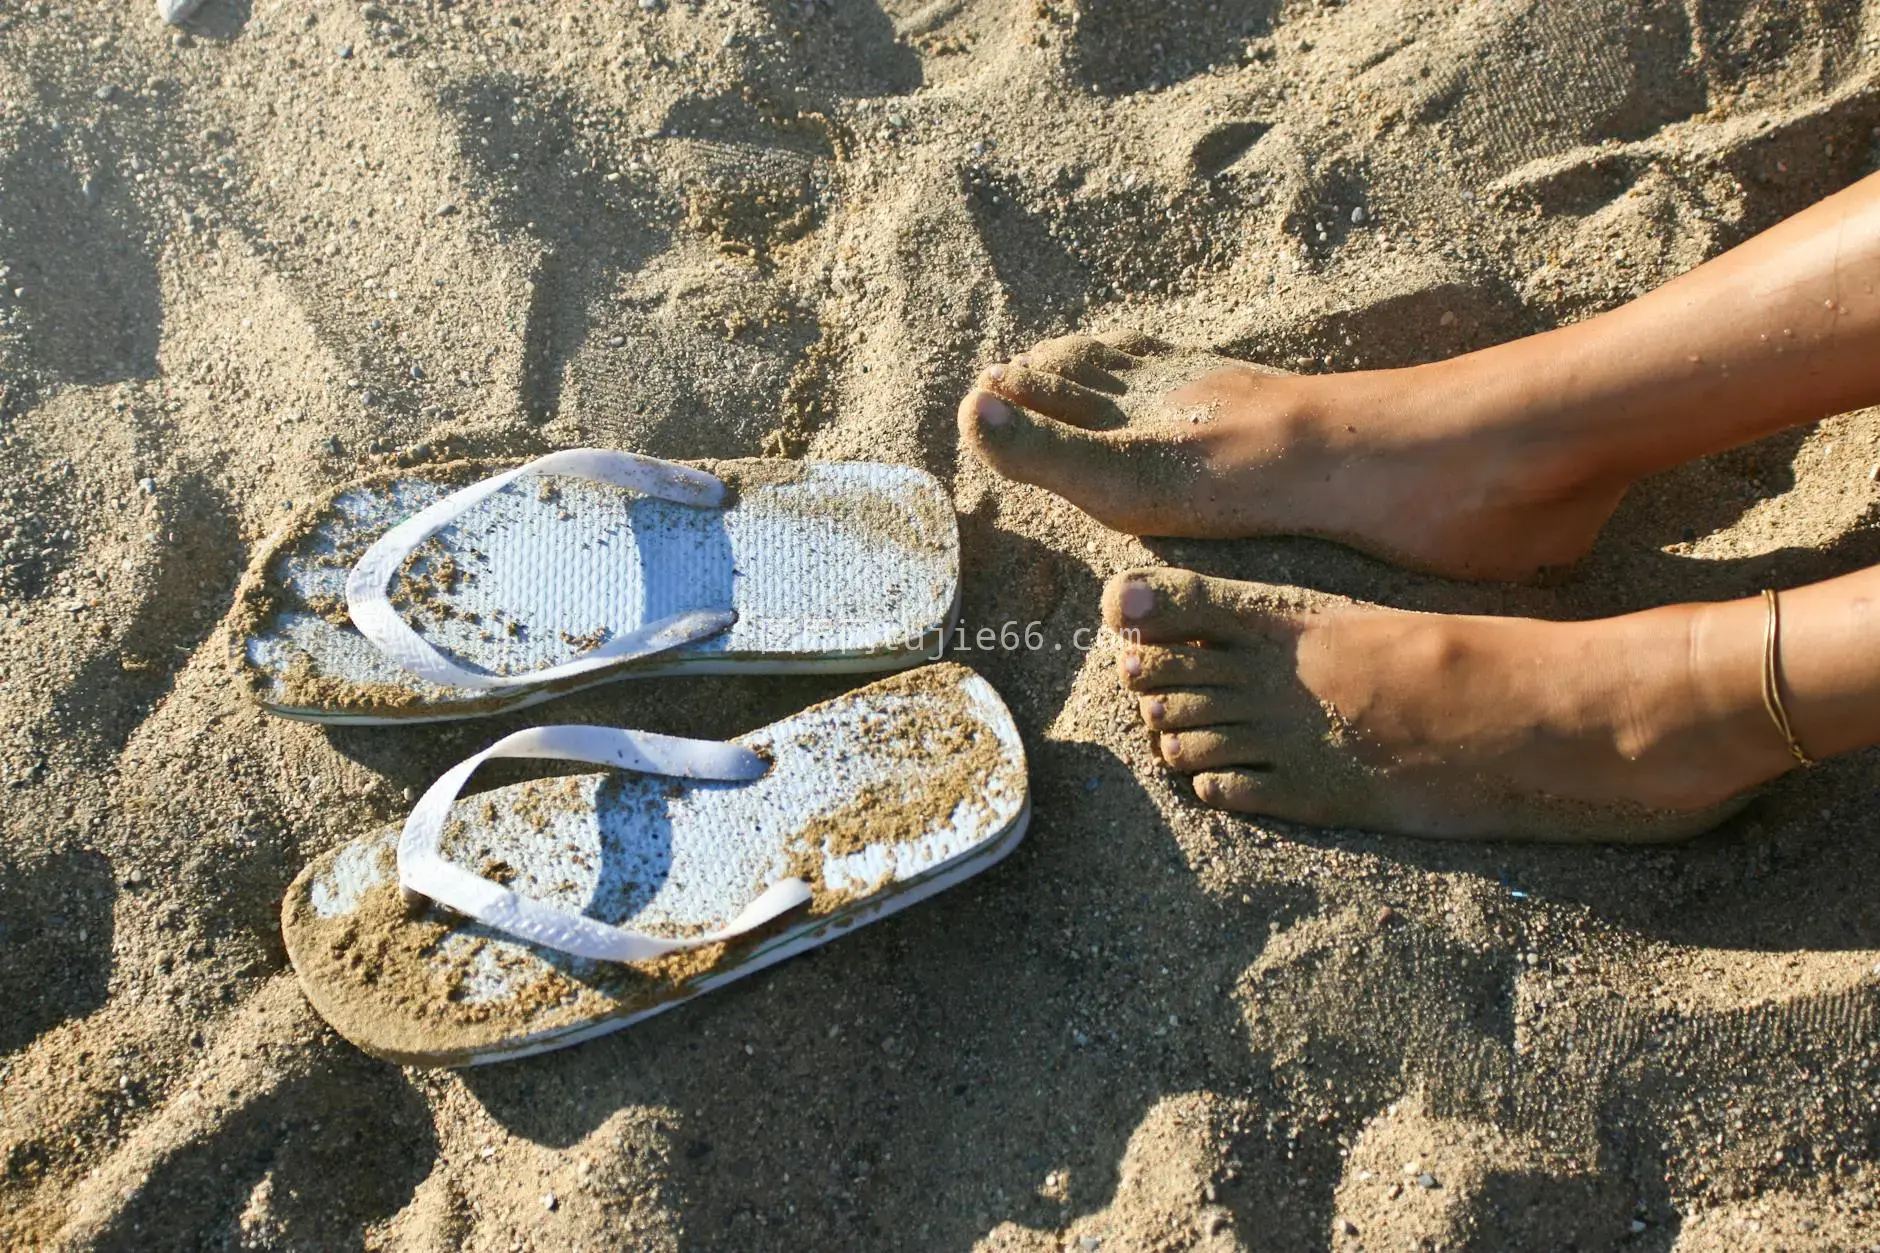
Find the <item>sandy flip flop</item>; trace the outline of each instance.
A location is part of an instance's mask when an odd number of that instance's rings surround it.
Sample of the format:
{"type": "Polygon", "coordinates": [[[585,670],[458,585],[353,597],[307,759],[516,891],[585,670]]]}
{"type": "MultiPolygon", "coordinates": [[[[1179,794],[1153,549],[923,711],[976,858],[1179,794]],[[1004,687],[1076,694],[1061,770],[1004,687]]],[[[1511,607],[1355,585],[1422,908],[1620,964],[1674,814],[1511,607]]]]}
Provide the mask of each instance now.
{"type": "Polygon", "coordinates": [[[430,721],[498,713],[616,678],[682,673],[862,672],[902,668],[935,655],[956,610],[959,540],[951,501],[935,478],[909,466],[843,462],[725,461],[706,468],[613,451],[576,448],[510,468],[465,462],[389,473],[340,488],[259,553],[239,597],[238,656],[253,694],[267,710],[289,717],[337,724],[430,721]]]}
{"type": "Polygon", "coordinates": [[[282,908],[286,948],[311,1003],[337,1031],[370,1053],[405,1064],[468,1066],[558,1049],[620,1028],[911,905],[988,868],[1019,844],[1030,814],[1024,750],[1010,714],[988,682],[961,666],[941,664],[894,676],[724,744],[580,725],[536,728],[508,736],[445,774],[419,801],[402,829],[385,828],[313,861],[291,885],[282,908]],[[529,781],[457,800],[461,787],[483,761],[507,757],[565,759],[615,767],[616,772],[529,781]]]}

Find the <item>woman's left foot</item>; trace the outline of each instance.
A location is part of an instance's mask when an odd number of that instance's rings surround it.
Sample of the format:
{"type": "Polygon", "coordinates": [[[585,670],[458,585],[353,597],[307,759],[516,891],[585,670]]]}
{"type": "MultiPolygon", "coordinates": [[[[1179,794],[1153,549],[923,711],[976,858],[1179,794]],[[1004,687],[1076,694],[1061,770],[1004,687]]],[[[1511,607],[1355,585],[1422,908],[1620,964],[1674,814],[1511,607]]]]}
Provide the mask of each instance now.
{"type": "Polygon", "coordinates": [[[1262,370],[1209,352],[1175,348],[1134,332],[1054,339],[986,372],[960,405],[962,435],[1000,474],[1056,492],[1104,524],[1137,535],[1223,538],[1297,533],[1331,539],[1405,566],[1458,578],[1524,580],[1570,566],[1586,554],[1631,481],[1606,466],[1584,415],[1565,410],[1548,394],[1511,400],[1469,376],[1472,359],[1417,369],[1302,377],[1262,370]]]}
{"type": "Polygon", "coordinates": [[[1125,638],[1121,674],[1169,767],[1193,776],[1196,795],[1213,807],[1311,824],[1443,837],[1634,841],[1676,839],[1708,829],[1740,807],[1744,793],[1794,764],[1761,702],[1759,619],[1732,606],[1681,605],[1600,621],[1567,623],[1403,612],[1294,588],[1211,579],[1172,569],[1144,569],[1111,579],[1103,599],[1106,624],[1125,638]]]}

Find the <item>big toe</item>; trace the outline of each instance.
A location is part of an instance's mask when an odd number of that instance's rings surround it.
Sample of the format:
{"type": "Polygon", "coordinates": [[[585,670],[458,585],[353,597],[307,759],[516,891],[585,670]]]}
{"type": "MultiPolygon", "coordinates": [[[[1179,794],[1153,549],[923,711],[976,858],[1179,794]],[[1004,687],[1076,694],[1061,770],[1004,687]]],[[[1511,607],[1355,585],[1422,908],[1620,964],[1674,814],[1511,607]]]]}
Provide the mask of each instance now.
{"type": "Polygon", "coordinates": [[[990,391],[975,388],[961,403],[958,418],[962,435],[988,463],[1008,478],[1040,486],[1065,498],[1108,525],[1128,529],[1144,519],[1137,462],[1130,454],[1130,442],[1123,436],[1079,428],[1026,410],[990,391]]]}

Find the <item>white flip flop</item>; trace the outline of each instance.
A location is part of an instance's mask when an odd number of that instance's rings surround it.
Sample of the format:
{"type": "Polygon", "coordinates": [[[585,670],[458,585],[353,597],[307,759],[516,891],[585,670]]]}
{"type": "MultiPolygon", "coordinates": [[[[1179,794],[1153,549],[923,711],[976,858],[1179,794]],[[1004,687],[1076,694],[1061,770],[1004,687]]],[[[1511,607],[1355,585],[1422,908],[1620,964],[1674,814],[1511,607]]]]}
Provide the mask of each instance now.
{"type": "Polygon", "coordinates": [[[542,727],[508,736],[447,772],[422,797],[402,828],[385,828],[314,860],[293,882],[282,905],[285,945],[310,1002],[338,1032],[371,1054],[410,1065],[473,1065],[548,1051],[611,1032],[911,905],[991,866],[1019,844],[1030,814],[1024,750],[1011,716],[990,684],[950,662],[891,677],[724,744],[595,727],[542,727]],[[458,800],[459,790],[483,761],[507,757],[568,759],[627,771],[529,781],[458,800]]]}
{"type": "Polygon", "coordinates": [[[935,657],[957,610],[958,533],[950,498],[934,477],[912,467],[867,463],[753,460],[710,463],[711,469],[607,450],[574,449],[491,474],[489,464],[461,463],[389,473],[341,488],[303,514],[257,556],[239,596],[238,658],[256,700],[280,716],[333,723],[403,723],[470,717],[523,707],[571,691],[624,677],[693,673],[863,672],[902,668],[935,657]]]}

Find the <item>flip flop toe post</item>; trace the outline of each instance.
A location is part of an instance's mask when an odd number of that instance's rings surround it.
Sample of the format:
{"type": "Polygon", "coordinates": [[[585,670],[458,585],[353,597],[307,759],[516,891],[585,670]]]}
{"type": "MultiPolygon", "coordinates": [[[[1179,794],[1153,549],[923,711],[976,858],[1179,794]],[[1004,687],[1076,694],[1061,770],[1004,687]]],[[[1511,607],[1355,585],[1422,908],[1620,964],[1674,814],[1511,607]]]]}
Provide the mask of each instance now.
{"type": "Polygon", "coordinates": [[[631,676],[688,673],[866,672],[906,668],[931,657],[953,618],[957,593],[958,537],[952,505],[940,483],[916,468],[872,463],[753,460],[692,465],[597,449],[574,449],[510,467],[466,462],[391,472],[343,487],[299,516],[258,555],[239,597],[236,656],[255,699],[277,715],[335,723],[394,723],[468,717],[522,707],[581,687],[631,676]]]}
{"type": "Polygon", "coordinates": [[[896,675],[724,744],[589,727],[538,727],[506,738],[447,773],[421,798],[403,827],[381,830],[317,859],[293,882],[282,908],[287,949],[310,1001],[336,1030],[370,1053],[408,1064],[468,1066],[556,1049],[630,1024],[911,905],[987,868],[1017,846],[1029,817],[1025,756],[1010,715],[990,685],[967,669],[946,663],[896,675]],[[616,767],[613,771],[534,780],[460,798],[460,788],[485,759],[516,756],[569,759],[616,767]]]}

